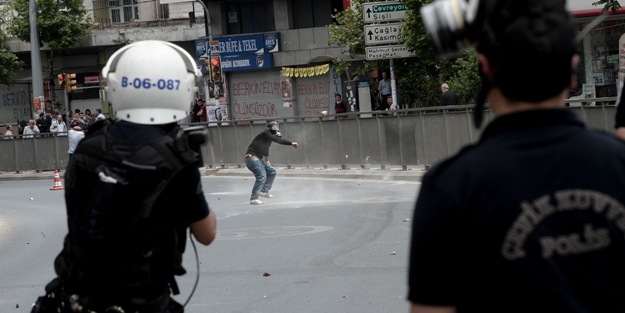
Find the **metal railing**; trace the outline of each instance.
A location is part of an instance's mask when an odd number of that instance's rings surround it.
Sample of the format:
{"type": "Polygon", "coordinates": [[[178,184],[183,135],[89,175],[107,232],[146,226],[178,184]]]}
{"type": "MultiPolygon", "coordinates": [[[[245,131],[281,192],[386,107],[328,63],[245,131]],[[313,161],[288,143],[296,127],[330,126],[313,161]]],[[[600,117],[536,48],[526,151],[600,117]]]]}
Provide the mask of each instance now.
{"type": "MultiPolygon", "coordinates": [[[[478,140],[481,132],[473,126],[472,105],[408,109],[393,111],[393,116],[383,116],[388,111],[357,112],[311,117],[286,117],[278,118],[285,139],[299,143],[299,149],[274,144],[270,149],[272,164],[288,168],[319,168],[338,167],[344,169],[359,168],[400,169],[405,170],[412,166],[431,164],[456,152],[464,146],[478,140]]],[[[244,156],[248,146],[256,135],[265,129],[265,119],[247,119],[220,122],[194,123],[208,126],[208,142],[202,149],[204,164],[210,168],[244,167],[244,156]]],[[[0,140],[0,172],[38,171],[62,169],[68,164],[68,137],[52,136],[30,139],[0,140]]],[[[576,111],[589,127],[613,132],[615,107],[609,104],[614,98],[595,99],[597,105],[572,107],[568,109],[576,111]]],[[[494,118],[488,106],[485,110],[485,125],[494,118]]]]}

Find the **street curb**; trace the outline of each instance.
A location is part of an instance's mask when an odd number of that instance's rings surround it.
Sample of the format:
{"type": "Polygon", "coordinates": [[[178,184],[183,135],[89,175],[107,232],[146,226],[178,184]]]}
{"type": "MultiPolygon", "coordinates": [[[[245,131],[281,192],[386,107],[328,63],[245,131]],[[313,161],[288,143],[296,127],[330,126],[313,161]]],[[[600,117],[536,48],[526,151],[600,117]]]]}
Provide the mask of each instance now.
{"type": "MultiPolygon", "coordinates": [[[[366,180],[389,181],[399,181],[420,182],[426,171],[418,170],[382,170],[376,169],[358,170],[322,169],[296,169],[278,168],[278,177],[306,178],[329,179],[343,179],[366,180]]],[[[204,176],[239,177],[243,177],[254,178],[254,176],[248,169],[209,169],[204,172],[204,176]]]]}
{"type": "MultiPolygon", "coordinates": [[[[376,180],[377,181],[397,181],[420,182],[426,171],[419,169],[399,170],[389,169],[385,170],[377,169],[350,169],[346,170],[338,169],[299,169],[277,168],[278,172],[278,177],[301,178],[330,179],[376,180]]],[[[54,180],[54,171],[44,171],[40,172],[0,173],[0,181],[17,181],[40,180],[54,180]]],[[[241,177],[254,178],[254,175],[246,168],[235,168],[217,169],[201,168],[200,172],[203,177],[209,176],[224,177],[241,177]]],[[[65,170],[59,172],[61,178],[63,181],[65,170]]]]}

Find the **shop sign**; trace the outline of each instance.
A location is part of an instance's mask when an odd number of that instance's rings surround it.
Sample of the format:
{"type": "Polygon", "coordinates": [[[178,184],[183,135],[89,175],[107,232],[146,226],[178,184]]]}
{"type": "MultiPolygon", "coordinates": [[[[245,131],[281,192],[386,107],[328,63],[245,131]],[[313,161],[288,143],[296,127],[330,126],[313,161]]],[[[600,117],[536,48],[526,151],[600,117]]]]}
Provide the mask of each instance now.
{"type": "Polygon", "coordinates": [[[269,54],[262,54],[260,55],[247,55],[243,56],[223,57],[223,55],[221,61],[222,67],[222,72],[229,72],[251,70],[257,70],[268,69],[273,67],[273,55],[269,54]]]}
{"type": "Polygon", "coordinates": [[[280,51],[280,33],[272,33],[268,34],[264,34],[240,36],[213,38],[213,43],[205,39],[196,40],[196,59],[208,57],[209,52],[213,55],[227,56],[244,55],[253,55],[258,54],[271,53],[280,51]]]}

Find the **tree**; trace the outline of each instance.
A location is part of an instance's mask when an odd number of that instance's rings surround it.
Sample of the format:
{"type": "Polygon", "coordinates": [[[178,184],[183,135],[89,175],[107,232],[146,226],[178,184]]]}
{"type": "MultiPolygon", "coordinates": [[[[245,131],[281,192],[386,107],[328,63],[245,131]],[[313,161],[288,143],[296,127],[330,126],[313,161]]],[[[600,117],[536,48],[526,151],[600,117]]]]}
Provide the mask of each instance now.
{"type": "MultiPolygon", "coordinates": [[[[45,43],[51,48],[52,52],[51,59],[55,50],[61,49],[65,49],[73,47],[78,39],[87,35],[93,26],[93,22],[81,0],[37,0],[37,20],[36,25],[41,46],[45,43]]],[[[9,4],[9,8],[15,13],[7,28],[8,33],[14,35],[22,41],[30,43],[29,0],[15,0],[9,4]]]]}
{"type": "MultiPolygon", "coordinates": [[[[4,44],[6,40],[6,35],[0,28],[0,83],[11,85],[13,84],[13,77],[16,71],[20,70],[23,64],[14,53],[11,52],[6,49],[4,44]]],[[[0,9],[0,24],[5,25],[7,20],[6,17],[8,16],[6,7],[5,8],[0,9]]]]}
{"type": "Polygon", "coordinates": [[[619,1],[611,0],[600,0],[591,4],[594,6],[604,5],[603,9],[601,10],[604,11],[604,12],[610,10],[614,12],[621,8],[619,1]]]}
{"type": "MultiPolygon", "coordinates": [[[[404,103],[415,104],[422,106],[435,106],[440,104],[440,86],[442,82],[447,82],[465,104],[474,103],[480,87],[480,80],[477,71],[476,52],[471,51],[456,59],[446,60],[439,59],[433,45],[424,28],[419,11],[420,7],[433,1],[431,0],[402,0],[409,10],[403,25],[403,44],[416,53],[417,57],[397,59],[395,61],[395,76],[398,88],[402,91],[404,103]]],[[[336,22],[329,26],[330,36],[329,45],[348,46],[344,53],[352,56],[365,55],[365,48],[363,32],[364,24],[362,20],[362,3],[371,1],[363,0],[352,0],[352,7],[344,11],[336,12],[333,16],[336,22]]],[[[338,72],[353,69],[359,74],[369,72],[374,69],[385,70],[389,69],[389,62],[385,60],[381,61],[365,61],[361,66],[356,68],[348,62],[335,60],[338,72]]]]}

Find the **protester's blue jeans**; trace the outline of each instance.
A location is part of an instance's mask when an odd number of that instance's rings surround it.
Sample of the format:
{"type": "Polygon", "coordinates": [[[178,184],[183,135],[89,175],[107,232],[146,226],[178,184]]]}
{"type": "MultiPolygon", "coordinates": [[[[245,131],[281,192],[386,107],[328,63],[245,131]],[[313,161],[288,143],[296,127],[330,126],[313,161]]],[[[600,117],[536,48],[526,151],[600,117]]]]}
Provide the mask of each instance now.
{"type": "Polygon", "coordinates": [[[255,157],[250,157],[246,163],[246,167],[255,175],[256,179],[252,192],[250,200],[258,199],[260,192],[268,192],[271,188],[274,180],[277,173],[276,169],[272,166],[268,164],[263,160],[255,157]]]}

